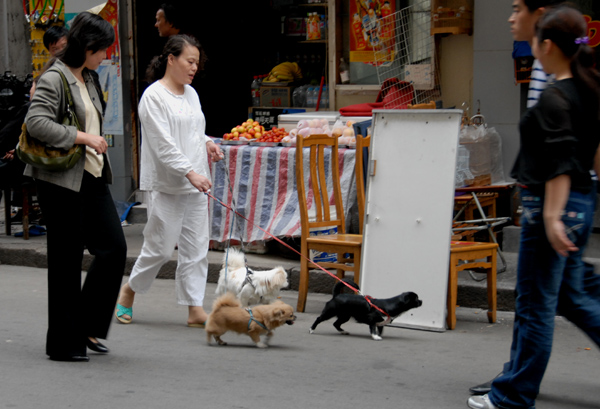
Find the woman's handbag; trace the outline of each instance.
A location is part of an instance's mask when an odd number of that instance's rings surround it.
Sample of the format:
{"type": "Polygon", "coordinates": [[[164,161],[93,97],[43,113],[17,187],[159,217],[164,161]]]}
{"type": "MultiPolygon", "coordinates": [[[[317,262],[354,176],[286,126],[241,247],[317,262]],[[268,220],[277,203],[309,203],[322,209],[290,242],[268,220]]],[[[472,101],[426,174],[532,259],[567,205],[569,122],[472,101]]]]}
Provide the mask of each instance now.
{"type": "MultiPolygon", "coordinates": [[[[33,137],[27,132],[25,123],[22,126],[22,132],[19,138],[19,143],[16,149],[17,154],[20,160],[25,163],[42,170],[51,171],[65,171],[72,168],[83,157],[84,145],[75,145],[68,150],[52,147],[33,137]]],[[[67,101],[66,109],[62,121],[56,121],[65,125],[74,126],[81,131],[81,127],[75,113],[73,101],[69,85],[63,73],[57,69],[52,69],[61,75],[67,101]]]]}

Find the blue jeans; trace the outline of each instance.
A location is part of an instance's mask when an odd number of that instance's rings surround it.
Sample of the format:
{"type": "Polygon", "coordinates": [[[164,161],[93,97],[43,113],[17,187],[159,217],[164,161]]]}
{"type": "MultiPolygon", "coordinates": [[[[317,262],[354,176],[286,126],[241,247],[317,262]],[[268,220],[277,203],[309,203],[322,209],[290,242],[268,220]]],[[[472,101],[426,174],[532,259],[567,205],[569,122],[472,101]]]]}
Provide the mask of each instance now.
{"type": "Polygon", "coordinates": [[[551,354],[555,316],[559,305],[562,314],[586,333],[600,347],[600,301],[584,290],[584,265],[581,259],[592,227],[596,196],[595,189],[588,194],[571,192],[562,217],[569,238],[580,249],[564,257],[554,251],[547,239],[543,221],[543,197],[523,188],[521,194],[523,213],[517,277],[517,294],[510,364],[503,375],[494,380],[489,396],[493,404],[501,408],[533,408],[551,354]]]}

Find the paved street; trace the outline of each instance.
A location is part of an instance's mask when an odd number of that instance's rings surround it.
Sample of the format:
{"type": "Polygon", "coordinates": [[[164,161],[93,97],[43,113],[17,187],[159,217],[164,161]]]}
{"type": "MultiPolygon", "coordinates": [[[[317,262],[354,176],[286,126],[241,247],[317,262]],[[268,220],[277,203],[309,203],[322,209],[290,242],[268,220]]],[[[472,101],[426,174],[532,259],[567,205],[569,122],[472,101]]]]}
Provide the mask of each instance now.
{"type": "MultiPolygon", "coordinates": [[[[339,336],[329,322],[321,324],[313,336],[307,330],[329,296],[309,293],[307,312],[299,314],[295,325],[277,329],[270,348],[263,350],[253,347],[248,337],[228,333],[223,337],[230,345],[222,347],[206,345],[204,330],[185,327],[186,308],[175,304],[173,280],[157,280],[149,294],[139,296],[134,307],[135,322],[129,326],[114,323],[107,345],[112,352],[104,357],[90,352],[90,363],[65,363],[49,361],[44,354],[47,305],[45,269],[0,265],[0,305],[3,317],[0,329],[0,407],[9,408],[215,408],[412,408],[466,408],[467,390],[472,384],[486,380],[497,373],[508,356],[512,319],[512,313],[501,313],[498,324],[488,324],[483,310],[459,309],[457,330],[441,333],[393,328],[386,329],[382,342],[371,341],[366,327],[355,323],[346,324],[351,336],[339,336]]],[[[554,352],[537,405],[538,409],[600,408],[600,390],[598,383],[600,355],[593,343],[563,319],[557,318],[554,352]]],[[[295,306],[297,292],[285,291],[282,299],[295,306]]],[[[209,283],[207,307],[213,302],[215,285],[209,283]]],[[[69,311],[65,311],[65,319],[69,319],[69,311]]]]}

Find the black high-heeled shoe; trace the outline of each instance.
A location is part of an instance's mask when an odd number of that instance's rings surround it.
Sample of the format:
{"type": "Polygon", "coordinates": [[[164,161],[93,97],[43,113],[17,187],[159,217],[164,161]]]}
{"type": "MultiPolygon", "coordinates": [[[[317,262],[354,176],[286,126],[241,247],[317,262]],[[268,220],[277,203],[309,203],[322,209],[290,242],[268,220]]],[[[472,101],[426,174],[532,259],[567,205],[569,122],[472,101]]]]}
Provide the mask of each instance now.
{"type": "Polygon", "coordinates": [[[90,350],[101,353],[108,353],[109,349],[104,345],[98,341],[94,342],[92,341],[88,338],[86,341],[86,345],[90,350]]]}

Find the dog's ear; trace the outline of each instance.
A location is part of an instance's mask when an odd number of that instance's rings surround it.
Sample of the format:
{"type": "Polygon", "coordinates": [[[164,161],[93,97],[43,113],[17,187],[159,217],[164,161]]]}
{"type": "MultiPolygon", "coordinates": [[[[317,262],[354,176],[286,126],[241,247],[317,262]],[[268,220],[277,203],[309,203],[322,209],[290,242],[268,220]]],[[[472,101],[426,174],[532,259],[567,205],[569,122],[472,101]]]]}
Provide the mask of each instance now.
{"type": "Polygon", "coordinates": [[[273,315],[274,317],[278,318],[284,315],[284,310],[280,308],[277,308],[273,310],[273,315]]]}

